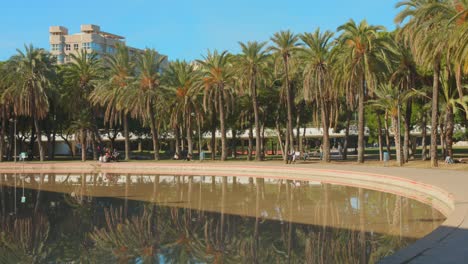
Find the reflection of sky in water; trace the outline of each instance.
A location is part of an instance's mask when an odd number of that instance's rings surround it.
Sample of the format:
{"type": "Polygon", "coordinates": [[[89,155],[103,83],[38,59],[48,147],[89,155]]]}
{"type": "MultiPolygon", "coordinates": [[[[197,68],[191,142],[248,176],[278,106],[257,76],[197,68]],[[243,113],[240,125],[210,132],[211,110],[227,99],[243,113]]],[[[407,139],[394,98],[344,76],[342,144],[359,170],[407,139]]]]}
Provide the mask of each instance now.
{"type": "Polygon", "coordinates": [[[351,197],[350,199],[350,203],[352,208],[357,210],[358,208],[359,210],[359,201],[357,197],[351,197]]]}

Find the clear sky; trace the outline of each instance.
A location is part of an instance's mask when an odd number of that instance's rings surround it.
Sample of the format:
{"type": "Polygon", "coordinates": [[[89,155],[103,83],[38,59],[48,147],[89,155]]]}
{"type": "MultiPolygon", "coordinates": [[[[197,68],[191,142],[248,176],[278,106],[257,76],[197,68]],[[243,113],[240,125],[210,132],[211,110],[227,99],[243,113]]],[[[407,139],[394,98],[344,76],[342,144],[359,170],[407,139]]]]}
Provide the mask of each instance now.
{"type": "Polygon", "coordinates": [[[48,27],[52,25],[61,25],[67,27],[70,33],[79,32],[80,24],[96,24],[101,26],[101,30],[125,36],[128,45],[140,48],[149,47],[169,56],[170,60],[179,59],[191,60],[199,58],[209,49],[227,50],[238,53],[238,41],[247,41],[252,40],[267,41],[274,32],[286,29],[299,33],[313,31],[317,28],[333,30],[351,18],[357,21],[365,19],[372,24],[382,25],[391,30],[395,28],[393,20],[397,12],[395,8],[396,0],[240,0],[225,1],[221,0],[83,0],[74,1],[52,0],[1,0],[0,53],[0,60],[5,60],[16,52],[16,48],[22,48],[25,43],[32,43],[36,46],[48,49],[48,27]]]}

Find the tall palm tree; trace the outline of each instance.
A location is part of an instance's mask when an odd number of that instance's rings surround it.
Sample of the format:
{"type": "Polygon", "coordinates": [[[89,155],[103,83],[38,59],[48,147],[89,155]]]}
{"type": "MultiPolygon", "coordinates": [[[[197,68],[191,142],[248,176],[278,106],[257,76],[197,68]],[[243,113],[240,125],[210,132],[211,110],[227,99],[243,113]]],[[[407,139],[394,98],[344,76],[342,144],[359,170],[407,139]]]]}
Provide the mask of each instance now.
{"type": "Polygon", "coordinates": [[[446,1],[424,0],[408,0],[397,3],[397,8],[404,7],[394,20],[398,23],[409,20],[402,28],[401,36],[404,41],[409,44],[412,51],[415,57],[416,62],[425,66],[433,71],[432,107],[431,120],[431,167],[438,167],[437,144],[438,110],[440,86],[440,75],[442,62],[445,57],[444,55],[448,48],[448,41],[446,37],[447,29],[446,23],[443,22],[444,17],[442,12],[437,12],[435,7],[439,7],[447,3],[446,1]]]}
{"type": "Polygon", "coordinates": [[[286,31],[281,31],[274,34],[270,40],[275,44],[272,46],[270,46],[270,50],[274,52],[277,56],[282,61],[284,73],[284,84],[286,89],[287,111],[287,125],[286,142],[285,151],[294,151],[293,122],[293,95],[290,78],[290,63],[292,55],[298,50],[299,42],[298,44],[299,36],[288,30],[286,31]]]}
{"type": "Polygon", "coordinates": [[[16,116],[27,116],[33,118],[34,128],[36,130],[40,160],[44,161],[44,151],[41,139],[41,129],[39,121],[45,118],[49,110],[49,105],[47,93],[53,73],[53,57],[43,49],[39,49],[30,44],[29,46],[25,45],[25,51],[17,50],[18,54],[11,57],[8,63],[12,70],[8,77],[11,85],[6,90],[4,94],[4,99],[12,103],[14,112],[16,116]]]}
{"type": "Polygon", "coordinates": [[[123,120],[125,145],[125,160],[130,160],[130,150],[129,135],[128,118],[129,108],[125,105],[121,104],[127,102],[121,98],[130,86],[134,84],[134,63],[129,53],[128,47],[123,44],[118,44],[116,47],[116,53],[105,58],[105,61],[108,78],[104,79],[93,91],[90,96],[90,100],[96,105],[100,105],[105,107],[105,121],[112,124],[123,120]]]}
{"type": "Polygon", "coordinates": [[[225,123],[226,119],[226,109],[225,102],[227,97],[229,97],[229,93],[228,89],[233,75],[229,60],[230,54],[226,51],[219,53],[216,49],[213,53],[209,51],[203,60],[196,60],[202,67],[202,78],[203,86],[206,90],[205,95],[210,89],[215,95],[215,104],[219,113],[219,118],[221,134],[221,144],[222,146],[221,157],[222,162],[227,159],[227,148],[226,125],[225,123]]]}
{"type": "Polygon", "coordinates": [[[186,62],[177,60],[177,61],[171,63],[166,73],[165,84],[170,92],[172,99],[173,97],[171,118],[172,126],[178,130],[178,126],[180,119],[184,120],[188,149],[188,154],[193,155],[193,150],[192,135],[193,131],[192,126],[192,113],[196,112],[200,118],[201,114],[197,99],[198,93],[195,89],[196,79],[196,72],[193,65],[186,62]]]}
{"type": "MultiPolygon", "coordinates": [[[[79,53],[70,55],[72,59],[71,63],[65,65],[63,70],[65,79],[65,83],[68,87],[62,95],[63,108],[69,111],[71,119],[76,121],[73,125],[72,130],[79,131],[80,136],[82,137],[89,134],[87,130],[89,129],[94,135],[93,139],[97,139],[101,143],[97,121],[95,117],[96,111],[89,99],[89,96],[96,86],[101,74],[100,60],[97,53],[88,53],[87,50],[81,50],[79,53]],[[81,125],[85,125],[82,127],[78,127],[81,125]]],[[[84,148],[82,148],[82,161],[86,161],[86,143],[89,139],[80,138],[78,139],[84,148]]]]}
{"type": "Polygon", "coordinates": [[[440,116],[445,119],[445,137],[441,143],[445,143],[446,151],[446,155],[453,158],[453,134],[455,127],[455,114],[460,111],[465,111],[465,113],[468,113],[468,95],[460,98],[457,90],[453,84],[453,75],[452,78],[445,76],[447,74],[442,74],[444,80],[442,83],[441,88],[440,112],[440,116]]]}
{"type": "Polygon", "coordinates": [[[342,48],[341,59],[341,63],[345,69],[347,81],[347,91],[351,96],[358,95],[358,162],[364,163],[365,139],[364,130],[365,126],[364,113],[364,106],[367,94],[372,92],[376,86],[377,81],[375,72],[377,71],[379,63],[379,59],[382,49],[382,40],[379,36],[379,32],[385,29],[380,26],[374,26],[370,25],[364,20],[357,24],[353,19],[341,26],[337,30],[342,33],[339,39],[342,48]]]}
{"type": "Polygon", "coordinates": [[[9,83],[7,79],[7,73],[9,69],[3,64],[5,63],[0,62],[0,120],[1,124],[0,133],[0,162],[3,161],[4,152],[5,146],[5,139],[6,127],[8,120],[8,116],[9,108],[10,108],[7,101],[3,99],[1,95],[3,95],[3,94],[8,87],[9,83]]]}
{"type": "Polygon", "coordinates": [[[252,102],[252,106],[254,114],[256,146],[255,144],[255,158],[258,162],[262,159],[261,150],[261,135],[259,107],[257,93],[258,85],[261,80],[261,74],[265,75],[265,71],[269,57],[268,53],[264,48],[266,44],[265,42],[249,42],[245,43],[239,42],[242,52],[236,59],[236,69],[239,75],[246,77],[252,102]]]}
{"type": "Polygon", "coordinates": [[[331,113],[338,97],[338,94],[334,88],[333,82],[331,77],[331,73],[333,61],[331,50],[331,40],[333,33],[329,31],[322,32],[318,29],[313,33],[305,33],[300,37],[305,44],[305,47],[302,51],[302,59],[305,66],[304,73],[304,98],[309,101],[316,101],[320,109],[323,132],[323,160],[330,163],[330,148],[329,133],[331,113]]]}
{"type": "MultiPolygon", "coordinates": [[[[416,63],[414,60],[413,55],[409,47],[403,43],[400,43],[395,40],[395,34],[389,34],[385,33],[384,35],[388,40],[388,44],[386,47],[389,52],[386,53],[388,60],[387,66],[388,64],[387,78],[396,86],[401,90],[408,90],[416,89],[418,75],[416,67],[416,63]]],[[[411,124],[412,108],[413,100],[408,100],[404,106],[403,120],[404,128],[403,156],[405,163],[409,161],[409,147],[411,124]]]]}
{"type": "Polygon", "coordinates": [[[142,120],[144,124],[148,119],[152,136],[154,155],[154,160],[159,160],[159,148],[158,129],[156,119],[155,104],[157,103],[158,99],[159,88],[161,84],[161,69],[167,57],[161,55],[153,49],[147,49],[137,57],[136,63],[138,75],[136,84],[128,86],[122,94],[119,100],[121,105],[127,109],[133,117],[142,120]]]}

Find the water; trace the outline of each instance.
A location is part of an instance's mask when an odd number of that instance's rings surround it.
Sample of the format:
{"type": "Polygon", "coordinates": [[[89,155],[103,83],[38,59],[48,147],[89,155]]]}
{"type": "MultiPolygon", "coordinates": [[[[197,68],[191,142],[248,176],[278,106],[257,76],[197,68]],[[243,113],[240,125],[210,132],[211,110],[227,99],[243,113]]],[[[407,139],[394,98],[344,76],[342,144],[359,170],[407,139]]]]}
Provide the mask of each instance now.
{"type": "Polygon", "coordinates": [[[44,174],[12,175],[2,174],[0,194],[1,219],[0,242],[0,263],[358,263],[373,263],[431,232],[444,221],[445,217],[430,205],[396,195],[359,188],[312,182],[240,177],[99,174],[44,174]]]}

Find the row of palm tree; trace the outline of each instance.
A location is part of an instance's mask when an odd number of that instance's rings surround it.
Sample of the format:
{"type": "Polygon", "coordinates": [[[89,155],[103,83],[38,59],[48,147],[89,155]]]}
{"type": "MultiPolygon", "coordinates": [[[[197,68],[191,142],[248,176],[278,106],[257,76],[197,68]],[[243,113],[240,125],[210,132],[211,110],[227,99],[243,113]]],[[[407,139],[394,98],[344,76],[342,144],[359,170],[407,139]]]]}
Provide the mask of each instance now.
{"type": "Polygon", "coordinates": [[[125,140],[125,159],[130,159],[130,132],[133,120],[137,122],[139,127],[148,127],[152,140],[154,159],[158,161],[163,134],[171,133],[175,138],[176,152],[186,144],[188,153],[193,154],[194,135],[198,134],[198,145],[201,150],[201,133],[211,131],[212,139],[208,145],[212,152],[216,152],[216,130],[221,134],[221,160],[227,160],[229,147],[227,132],[229,128],[233,131],[233,142],[237,130],[249,129],[249,159],[253,151],[253,139],[255,139],[255,160],[261,160],[263,156],[265,127],[276,128],[279,134],[278,145],[283,151],[283,158],[287,161],[287,153],[301,149],[300,127],[315,123],[323,129],[323,161],[330,162],[329,129],[344,127],[349,131],[349,112],[357,112],[357,162],[364,162],[365,142],[366,108],[373,108],[384,115],[385,128],[391,118],[397,153],[397,162],[401,165],[410,159],[410,131],[414,125],[413,109],[431,102],[431,166],[437,166],[437,133],[440,126],[441,144],[449,156],[453,156],[452,145],[456,114],[467,113],[466,81],[468,49],[467,45],[468,1],[455,0],[411,0],[397,3],[401,11],[394,20],[402,25],[393,32],[387,32],[385,28],[351,20],[339,27],[335,36],[333,32],[317,29],[313,33],[295,34],[288,30],[275,33],[269,42],[240,42],[240,54],[232,54],[226,51],[210,51],[199,60],[193,62],[177,61],[168,63],[167,58],[151,48],[133,56],[125,45],[118,45],[115,53],[102,58],[85,50],[71,56],[73,62],[58,67],[49,53],[29,45],[2,65],[0,82],[2,127],[0,135],[2,158],[8,120],[25,117],[24,122],[31,122],[30,134],[32,141],[37,140],[41,160],[45,159],[41,127],[47,119],[54,132],[56,118],[65,115],[70,124],[67,128],[81,145],[82,159],[86,159],[86,149],[91,148],[96,159],[96,148],[103,144],[99,130],[105,126],[117,130],[122,126],[125,140]],[[399,117],[402,117],[404,130],[402,150],[400,141],[399,117]],[[348,117],[346,122],[342,122],[343,113],[348,117]],[[277,113],[273,121],[269,113],[277,113]]]}

